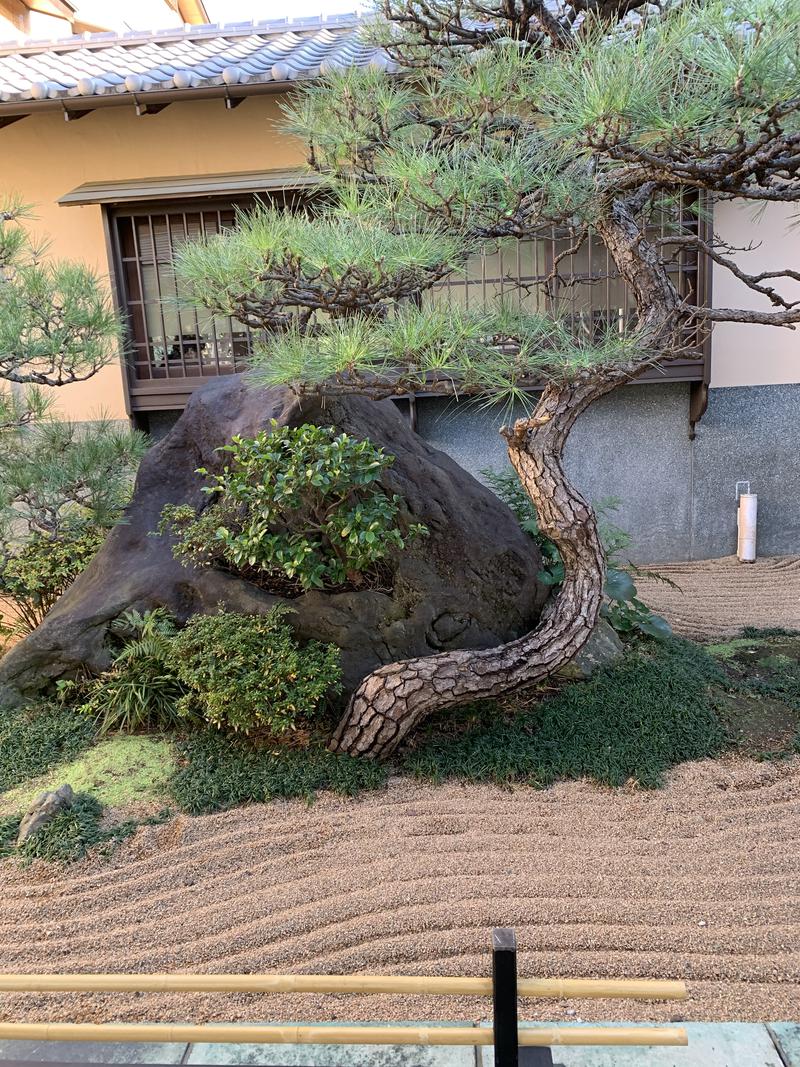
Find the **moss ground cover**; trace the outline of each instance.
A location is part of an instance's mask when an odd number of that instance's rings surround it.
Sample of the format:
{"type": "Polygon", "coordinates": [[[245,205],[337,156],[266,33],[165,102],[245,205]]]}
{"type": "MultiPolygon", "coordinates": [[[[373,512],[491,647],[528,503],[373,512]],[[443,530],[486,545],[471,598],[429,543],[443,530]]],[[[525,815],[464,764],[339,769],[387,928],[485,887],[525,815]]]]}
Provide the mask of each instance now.
{"type": "Polygon", "coordinates": [[[800,634],[746,631],[742,637],[706,648],[682,639],[632,642],[623,658],[585,682],[563,683],[511,702],[474,704],[433,718],[389,766],[332,754],[325,749],[322,737],[301,729],[288,738],[250,737],[188,725],[172,735],[115,734],[96,741],[92,721],[72,708],[52,707],[0,717],[0,773],[6,790],[0,799],[0,854],[12,850],[21,814],[39,793],[69,781],[78,796],[74,810],[58,817],[42,837],[22,851],[22,858],[75,859],[92,846],[110,846],[136,828],[136,819],[125,821],[125,811],[143,803],[155,813],[157,804],[197,814],[280,798],[311,798],[322,789],[349,796],[383,787],[390,774],[410,775],[434,782],[450,779],[543,787],[559,779],[587,778],[608,786],[659,787],[670,766],[736,749],[755,758],[780,758],[796,751],[800,718],[800,634]],[[112,807],[123,822],[111,829],[103,816],[112,807]]]}
{"type": "Polygon", "coordinates": [[[25,810],[38,794],[68,782],[75,792],[91,795],[102,805],[108,807],[125,807],[141,801],[166,802],[169,779],[174,770],[175,756],[172,744],[162,737],[119,735],[88,748],[73,759],[58,763],[45,774],[29,780],[4,794],[0,800],[0,814],[13,815],[25,810]]]}

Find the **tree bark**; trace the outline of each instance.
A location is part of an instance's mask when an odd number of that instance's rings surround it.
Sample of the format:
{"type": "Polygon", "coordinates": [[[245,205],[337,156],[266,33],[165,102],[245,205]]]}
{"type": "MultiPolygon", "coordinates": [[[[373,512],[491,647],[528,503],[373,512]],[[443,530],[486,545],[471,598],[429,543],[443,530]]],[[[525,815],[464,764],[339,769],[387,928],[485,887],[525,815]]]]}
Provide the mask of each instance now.
{"type": "MultiPolygon", "coordinates": [[[[587,641],[599,616],[606,564],[593,509],[566,478],[562,463],[564,445],[576,420],[592,403],[649,366],[649,359],[627,365],[583,372],[567,383],[547,385],[531,417],[516,421],[512,430],[505,430],[510,461],[535,506],[541,530],[556,544],[564,563],[564,579],[557,597],[547,605],[537,629],[509,644],[482,651],[455,651],[388,664],[365,678],[355,692],[330,742],[330,750],[383,759],[429,714],[477,699],[494,698],[534,685],[568,662],[587,641]]],[[[596,228],[635,295],[643,345],[662,337],[679,304],[678,295],[654,248],[645,241],[631,209],[617,201],[596,228]]]]}
{"type": "Polygon", "coordinates": [[[538,629],[511,643],[483,651],[453,651],[387,665],[370,674],[356,690],[330,744],[331,750],[384,759],[429,713],[481,698],[491,698],[540,681],[574,656],[591,634],[600,608],[604,575],[604,556],[592,508],[566,478],[562,464],[563,445],[577,416],[597,398],[615,387],[616,382],[592,382],[589,378],[563,386],[547,386],[532,416],[516,422],[506,434],[510,459],[537,509],[541,530],[556,543],[564,563],[564,580],[556,599],[547,605],[538,629]]]}

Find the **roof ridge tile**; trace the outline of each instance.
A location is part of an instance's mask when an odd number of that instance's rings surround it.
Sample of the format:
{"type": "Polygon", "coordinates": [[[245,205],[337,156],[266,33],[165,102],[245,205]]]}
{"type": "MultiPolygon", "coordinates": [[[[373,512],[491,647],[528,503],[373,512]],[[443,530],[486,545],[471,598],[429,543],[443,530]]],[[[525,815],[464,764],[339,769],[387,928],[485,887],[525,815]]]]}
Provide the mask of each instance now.
{"type": "Polygon", "coordinates": [[[17,112],[78,96],[88,105],[93,98],[112,93],[122,102],[136,93],[158,92],[161,99],[165,93],[218,88],[222,96],[228,86],[292,81],[316,77],[319,72],[348,65],[393,67],[387,55],[361,37],[362,20],[354,15],[337,15],[320,18],[279,19],[266,21],[190,27],[186,30],[133,31],[123,34],[88,34],[42,45],[35,42],[0,47],[0,100],[6,113],[17,112]]]}

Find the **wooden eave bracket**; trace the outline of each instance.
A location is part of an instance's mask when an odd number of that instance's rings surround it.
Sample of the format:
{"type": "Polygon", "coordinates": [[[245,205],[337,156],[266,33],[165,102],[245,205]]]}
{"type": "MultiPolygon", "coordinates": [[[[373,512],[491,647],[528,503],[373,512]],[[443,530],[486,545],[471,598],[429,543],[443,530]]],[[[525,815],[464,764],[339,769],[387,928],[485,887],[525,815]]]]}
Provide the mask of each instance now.
{"type": "Polygon", "coordinates": [[[67,108],[66,105],[62,105],[63,108],[64,120],[68,122],[77,121],[92,113],[95,109],[91,108],[85,109],[76,109],[72,110],[67,108]]]}
{"type": "Polygon", "coordinates": [[[137,116],[141,117],[147,115],[155,115],[159,113],[169,106],[170,101],[159,103],[142,103],[134,92],[133,97],[137,116]]]}
{"type": "Polygon", "coordinates": [[[239,106],[244,101],[245,97],[241,96],[235,98],[230,95],[227,85],[225,88],[225,106],[227,110],[232,110],[239,106]]]}

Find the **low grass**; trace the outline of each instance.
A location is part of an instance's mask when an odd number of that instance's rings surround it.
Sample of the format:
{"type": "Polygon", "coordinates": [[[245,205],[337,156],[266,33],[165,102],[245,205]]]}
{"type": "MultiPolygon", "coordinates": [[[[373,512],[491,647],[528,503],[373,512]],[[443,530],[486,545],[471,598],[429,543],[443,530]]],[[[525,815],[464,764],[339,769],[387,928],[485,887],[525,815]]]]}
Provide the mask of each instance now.
{"type": "Polygon", "coordinates": [[[92,744],[96,733],[94,724],[86,717],[76,714],[74,709],[47,705],[20,710],[0,712],[0,795],[23,782],[40,775],[58,763],[71,760],[92,744]]]}
{"type": "MultiPolygon", "coordinates": [[[[5,793],[0,800],[0,815],[9,815],[24,811],[41,792],[54,789],[68,782],[76,793],[89,794],[105,807],[124,807],[140,801],[167,801],[168,785],[175,768],[175,749],[167,739],[153,736],[120,735],[100,742],[84,751],[74,759],[51,766],[48,772],[5,793]]],[[[81,718],[71,711],[72,719],[81,718]]]]}
{"type": "Polygon", "coordinates": [[[388,778],[386,768],[373,762],[329,753],[319,741],[303,748],[282,748],[254,747],[244,739],[211,732],[203,732],[189,736],[178,744],[179,766],[170,783],[172,796],[180,808],[193,815],[221,810],[252,802],[263,802],[278,798],[304,798],[311,801],[318,790],[329,790],[347,796],[382,787],[388,778]]]}
{"type": "Polygon", "coordinates": [[[589,778],[612,787],[634,782],[645,788],[658,788],[667,769],[681,762],[717,755],[726,743],[725,731],[715,711],[711,686],[724,682],[722,670],[702,648],[687,641],[674,639],[640,646],[615,665],[598,672],[590,681],[566,686],[553,697],[514,714],[493,704],[472,705],[473,724],[457,737],[438,735],[439,724],[433,722],[402,763],[404,770],[420,778],[436,781],[452,778],[473,782],[524,783],[542,787],[560,779],[589,778]]]}
{"type": "Polygon", "coordinates": [[[132,834],[140,825],[158,823],[168,816],[168,810],[146,820],[127,820],[107,827],[103,825],[104,807],[95,796],[79,792],[68,810],[59,812],[53,819],[17,848],[15,844],[19,829],[20,816],[0,819],[0,856],[13,856],[26,864],[36,859],[59,863],[74,862],[84,857],[89,849],[101,846],[106,855],[121,841],[132,834]]]}

